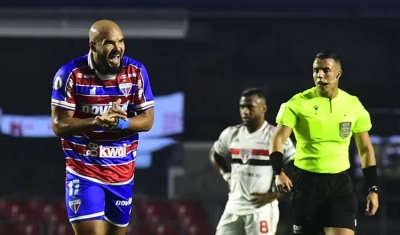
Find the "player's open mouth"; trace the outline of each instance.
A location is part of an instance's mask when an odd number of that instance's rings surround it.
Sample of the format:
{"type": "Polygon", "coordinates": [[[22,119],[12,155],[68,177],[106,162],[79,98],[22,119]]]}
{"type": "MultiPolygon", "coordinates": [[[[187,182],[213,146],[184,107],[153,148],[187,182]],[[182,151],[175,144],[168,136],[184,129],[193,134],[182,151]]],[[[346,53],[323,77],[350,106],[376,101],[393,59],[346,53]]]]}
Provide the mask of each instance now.
{"type": "Polygon", "coordinates": [[[109,61],[111,65],[117,65],[115,66],[119,65],[120,61],[120,54],[112,54],[110,55],[109,56],[109,61]]]}

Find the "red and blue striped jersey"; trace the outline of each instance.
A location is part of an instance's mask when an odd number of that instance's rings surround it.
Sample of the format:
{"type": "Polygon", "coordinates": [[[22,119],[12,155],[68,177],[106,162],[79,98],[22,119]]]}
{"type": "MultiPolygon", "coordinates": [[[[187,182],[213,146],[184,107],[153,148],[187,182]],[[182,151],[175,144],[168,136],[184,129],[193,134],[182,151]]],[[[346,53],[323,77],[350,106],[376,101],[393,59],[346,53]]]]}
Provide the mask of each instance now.
{"type": "MultiPolygon", "coordinates": [[[[139,112],[154,107],[154,100],[147,71],[143,64],[125,55],[122,60],[122,70],[116,75],[104,75],[95,70],[90,52],[85,55],[77,58],[62,66],[54,76],[51,105],[74,111],[74,117],[83,119],[104,114],[116,100],[121,99],[121,109],[127,111],[129,117],[133,117],[139,112]]],[[[69,172],[96,182],[105,184],[120,185],[133,181],[135,161],[139,138],[139,134],[125,130],[108,130],[100,127],[96,130],[78,135],[61,137],[62,148],[66,159],[66,168],[69,172]]]]}

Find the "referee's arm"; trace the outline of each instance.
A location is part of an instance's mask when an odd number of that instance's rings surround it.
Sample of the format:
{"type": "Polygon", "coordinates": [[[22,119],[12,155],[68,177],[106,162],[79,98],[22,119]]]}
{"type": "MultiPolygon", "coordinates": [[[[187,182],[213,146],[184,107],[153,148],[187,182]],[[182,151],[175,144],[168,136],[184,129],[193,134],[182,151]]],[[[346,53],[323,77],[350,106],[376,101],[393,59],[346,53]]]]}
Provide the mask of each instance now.
{"type": "Polygon", "coordinates": [[[353,134],[358,150],[362,167],[366,180],[369,185],[369,187],[376,187],[377,185],[377,180],[376,161],[375,154],[372,143],[371,142],[370,137],[368,132],[361,132],[359,133],[355,133],[353,134]]]}
{"type": "Polygon", "coordinates": [[[358,150],[360,156],[362,167],[363,168],[365,168],[369,166],[374,166],[376,165],[376,161],[375,154],[372,143],[371,142],[370,137],[368,132],[362,132],[360,133],[354,133],[354,136],[358,150]]]}
{"type": "Polygon", "coordinates": [[[279,152],[283,153],[283,148],[284,144],[291,134],[292,132],[292,128],[279,124],[278,124],[276,128],[272,137],[270,147],[270,151],[271,153],[276,151],[279,152]]]}

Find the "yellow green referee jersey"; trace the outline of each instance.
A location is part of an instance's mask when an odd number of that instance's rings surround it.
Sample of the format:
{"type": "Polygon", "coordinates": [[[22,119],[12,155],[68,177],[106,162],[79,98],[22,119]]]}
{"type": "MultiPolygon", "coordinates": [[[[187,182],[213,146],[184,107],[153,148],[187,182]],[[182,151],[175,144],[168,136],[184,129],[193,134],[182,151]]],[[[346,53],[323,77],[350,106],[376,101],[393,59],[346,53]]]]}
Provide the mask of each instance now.
{"type": "Polygon", "coordinates": [[[312,172],[335,174],[347,170],[350,166],[348,151],[352,133],[357,133],[369,131],[372,126],[369,114],[356,96],[351,95],[344,91],[339,89],[338,95],[332,99],[322,97],[318,94],[316,86],[294,96],[288,101],[282,104],[276,118],[278,124],[292,128],[297,142],[296,147],[295,166],[301,169],[312,172]]]}

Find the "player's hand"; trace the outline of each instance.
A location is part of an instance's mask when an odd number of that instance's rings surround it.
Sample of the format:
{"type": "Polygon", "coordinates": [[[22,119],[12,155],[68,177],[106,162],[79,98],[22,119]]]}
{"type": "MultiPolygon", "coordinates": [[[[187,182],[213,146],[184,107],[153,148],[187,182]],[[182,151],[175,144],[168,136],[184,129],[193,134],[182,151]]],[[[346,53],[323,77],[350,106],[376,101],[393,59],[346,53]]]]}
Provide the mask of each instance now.
{"type": "Polygon", "coordinates": [[[120,108],[121,99],[118,99],[109,110],[102,115],[95,118],[96,123],[100,126],[111,129],[111,128],[115,127],[118,123],[118,118],[127,119],[127,113],[120,108]]]}
{"type": "Polygon", "coordinates": [[[113,105],[107,112],[107,114],[117,114],[125,116],[126,119],[127,114],[128,113],[120,108],[121,100],[122,99],[118,99],[116,102],[115,101],[113,105]]]}
{"type": "Polygon", "coordinates": [[[252,203],[258,207],[258,208],[263,206],[269,203],[270,203],[281,196],[282,195],[278,192],[273,192],[275,193],[252,193],[251,195],[255,197],[255,198],[251,200],[252,203]]]}
{"type": "Polygon", "coordinates": [[[281,174],[275,176],[275,182],[277,189],[279,193],[288,193],[290,192],[292,187],[293,187],[291,180],[288,178],[284,172],[279,173],[281,174]]]}
{"type": "Polygon", "coordinates": [[[365,215],[369,216],[373,216],[377,211],[379,206],[379,202],[378,195],[377,193],[370,192],[366,199],[366,211],[365,215]]]}
{"type": "Polygon", "coordinates": [[[100,116],[96,116],[95,119],[96,124],[102,127],[104,127],[110,129],[114,127],[118,124],[118,120],[119,116],[115,115],[109,115],[105,116],[104,115],[100,116]]]}

